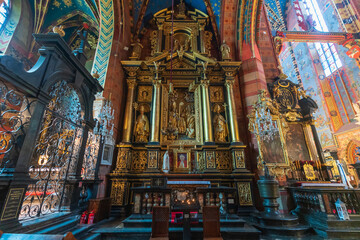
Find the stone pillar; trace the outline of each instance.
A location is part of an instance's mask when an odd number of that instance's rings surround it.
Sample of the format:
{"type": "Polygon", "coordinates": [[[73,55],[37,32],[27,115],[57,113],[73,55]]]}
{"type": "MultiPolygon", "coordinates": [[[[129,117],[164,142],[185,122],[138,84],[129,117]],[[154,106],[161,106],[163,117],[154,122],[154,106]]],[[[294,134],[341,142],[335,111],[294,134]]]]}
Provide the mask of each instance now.
{"type": "Polygon", "coordinates": [[[133,103],[135,99],[136,76],[136,71],[138,68],[134,69],[130,69],[132,70],[126,69],[128,73],[129,76],[127,80],[128,88],[126,103],[124,119],[124,125],[122,142],[126,143],[130,143],[131,142],[131,138],[133,117],[133,103]]]}
{"type": "Polygon", "coordinates": [[[202,108],[203,116],[204,136],[204,140],[205,144],[208,143],[212,143],[214,142],[213,137],[213,131],[211,121],[211,113],[209,95],[209,80],[205,79],[201,80],[201,90],[202,108]]]}
{"type": "Polygon", "coordinates": [[[161,91],[161,80],[160,80],[156,77],[154,81],[153,82],[153,97],[152,101],[151,118],[151,125],[150,140],[150,144],[156,144],[158,145],[160,141],[159,137],[160,129],[160,111],[161,91]]]}

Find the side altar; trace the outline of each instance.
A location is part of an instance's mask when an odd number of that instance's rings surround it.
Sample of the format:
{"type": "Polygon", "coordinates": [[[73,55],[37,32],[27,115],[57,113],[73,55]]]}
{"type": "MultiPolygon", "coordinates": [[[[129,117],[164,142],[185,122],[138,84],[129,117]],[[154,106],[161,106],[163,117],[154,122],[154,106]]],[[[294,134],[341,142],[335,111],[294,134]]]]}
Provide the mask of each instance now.
{"type": "MultiPolygon", "coordinates": [[[[149,30],[151,50],[146,48],[146,39],[134,41],[133,50],[129,61],[122,61],[122,65],[127,75],[127,96],[124,120],[122,142],[117,145],[118,151],[116,169],[110,174],[112,206],[124,213],[150,212],[152,206],[167,205],[176,200],[176,192],[185,191],[191,199],[204,190],[193,187],[183,181],[197,181],[208,182],[206,188],[211,189],[208,194],[202,195],[204,199],[203,204],[218,205],[223,201],[235,206],[237,211],[250,211],[254,210],[253,183],[254,174],[247,170],[246,146],[242,142],[239,132],[238,119],[234,94],[234,85],[241,62],[230,61],[230,48],[225,42],[220,46],[213,36],[208,15],[196,9],[192,11],[180,7],[176,10],[172,27],[171,11],[166,9],[155,14],[152,21],[153,29],[149,30]],[[143,201],[146,193],[146,208],[141,204],[133,205],[137,201],[143,201]],[[177,180],[179,184],[168,184],[177,180]],[[137,195],[140,188],[143,194],[137,195]]],[[[201,212],[201,204],[197,208],[201,212]]]]}

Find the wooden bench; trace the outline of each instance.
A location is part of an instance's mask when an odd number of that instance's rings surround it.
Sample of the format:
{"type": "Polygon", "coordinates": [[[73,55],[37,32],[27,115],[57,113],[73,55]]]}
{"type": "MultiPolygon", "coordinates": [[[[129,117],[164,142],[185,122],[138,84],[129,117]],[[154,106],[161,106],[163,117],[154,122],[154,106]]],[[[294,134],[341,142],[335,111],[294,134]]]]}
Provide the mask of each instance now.
{"type": "Polygon", "coordinates": [[[76,240],[76,239],[71,232],[66,233],[68,234],[62,235],[58,235],[38,234],[25,234],[7,233],[3,233],[0,229],[0,240],[76,240]]]}
{"type": "Polygon", "coordinates": [[[220,216],[219,207],[217,206],[204,206],[203,209],[203,239],[210,240],[222,240],[223,238],[221,237],[220,228],[220,216]]]}
{"type": "Polygon", "coordinates": [[[152,223],[152,231],[151,235],[150,240],[168,240],[169,238],[169,220],[170,208],[166,206],[154,206],[153,208],[152,223]]]}

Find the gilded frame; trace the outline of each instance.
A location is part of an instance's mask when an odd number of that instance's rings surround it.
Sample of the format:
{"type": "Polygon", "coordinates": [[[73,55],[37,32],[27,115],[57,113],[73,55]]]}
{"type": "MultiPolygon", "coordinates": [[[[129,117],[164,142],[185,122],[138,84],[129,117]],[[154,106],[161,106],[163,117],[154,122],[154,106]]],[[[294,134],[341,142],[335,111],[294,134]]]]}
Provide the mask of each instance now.
{"type": "MultiPolygon", "coordinates": [[[[285,162],[275,163],[265,161],[267,166],[271,169],[272,168],[276,168],[280,167],[288,168],[289,166],[289,161],[286,148],[287,149],[285,140],[285,136],[287,131],[287,127],[286,126],[287,124],[285,120],[277,115],[272,115],[272,119],[274,122],[275,120],[279,130],[279,135],[280,143],[282,151],[281,151],[285,162]]],[[[261,163],[264,161],[263,151],[264,149],[264,144],[259,135],[256,136],[259,149],[259,159],[261,163]]]]}
{"type": "Polygon", "coordinates": [[[173,149],[174,163],[173,161],[174,172],[189,172],[191,167],[191,149],[173,149]],[[182,158],[184,155],[185,159],[183,161],[182,158]]]}
{"type": "MultiPolygon", "coordinates": [[[[194,92],[195,119],[195,139],[181,140],[176,139],[172,140],[168,139],[166,135],[160,134],[160,141],[162,145],[181,145],[179,144],[188,145],[197,145],[202,144],[203,140],[202,118],[201,114],[202,110],[200,93],[200,89],[201,88],[197,87],[194,92]]],[[[162,85],[161,117],[160,124],[160,130],[167,126],[169,121],[168,116],[169,109],[168,108],[169,101],[168,90],[169,92],[168,86],[162,85]]],[[[184,88],[180,85],[175,85],[174,87],[175,91],[178,88],[184,88]]]]}

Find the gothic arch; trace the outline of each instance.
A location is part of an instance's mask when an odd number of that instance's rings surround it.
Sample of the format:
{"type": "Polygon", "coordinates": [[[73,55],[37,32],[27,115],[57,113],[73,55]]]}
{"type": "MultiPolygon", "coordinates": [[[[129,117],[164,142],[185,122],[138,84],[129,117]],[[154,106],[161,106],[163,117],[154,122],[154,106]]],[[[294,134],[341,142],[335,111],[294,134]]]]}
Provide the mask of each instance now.
{"type": "Polygon", "coordinates": [[[354,157],[354,155],[356,148],[360,147],[360,140],[354,139],[352,139],[348,144],[346,148],[346,154],[345,159],[348,165],[349,164],[354,164],[356,161],[354,157]]]}

